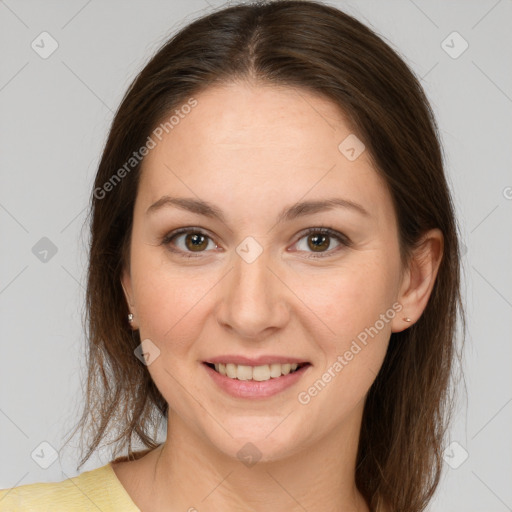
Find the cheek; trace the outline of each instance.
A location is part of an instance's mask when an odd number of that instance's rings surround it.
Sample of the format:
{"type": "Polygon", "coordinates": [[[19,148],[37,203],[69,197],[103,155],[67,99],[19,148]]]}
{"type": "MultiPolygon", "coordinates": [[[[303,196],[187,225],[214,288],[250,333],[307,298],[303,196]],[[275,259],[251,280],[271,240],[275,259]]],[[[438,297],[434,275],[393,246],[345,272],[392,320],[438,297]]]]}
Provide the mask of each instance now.
{"type": "Polygon", "coordinates": [[[132,274],[137,300],[137,311],[140,318],[140,333],[143,338],[149,338],[159,346],[160,350],[167,351],[171,350],[176,354],[189,349],[194,339],[197,339],[201,324],[199,318],[207,301],[208,291],[214,288],[220,277],[212,272],[201,272],[198,268],[178,269],[176,265],[172,265],[163,258],[148,258],[133,262],[132,274]]]}
{"type": "Polygon", "coordinates": [[[308,297],[308,305],[327,328],[322,330],[327,334],[316,338],[319,347],[325,355],[309,385],[313,386],[311,396],[307,388],[300,402],[315,401],[317,407],[335,401],[337,405],[337,414],[332,415],[338,419],[348,413],[364,397],[377,375],[385,357],[391,331],[391,321],[397,313],[397,306],[395,302],[396,272],[390,267],[382,265],[382,259],[377,251],[357,255],[357,264],[348,264],[335,272],[330,272],[323,275],[317,274],[314,280],[315,286],[302,285],[302,296],[308,297]]]}
{"type": "MultiPolygon", "coordinates": [[[[378,264],[376,254],[365,258],[367,262],[359,261],[357,265],[348,263],[342,267],[326,271],[319,272],[307,279],[302,276],[296,277],[292,286],[299,297],[303,297],[304,303],[315,315],[323,332],[330,334],[330,343],[335,342],[334,347],[341,348],[366,328],[373,326],[379,319],[381,314],[385,314],[391,308],[395,298],[396,276],[390,269],[378,264]]],[[[387,321],[384,330],[390,332],[390,326],[387,321]]]]}
{"type": "Polygon", "coordinates": [[[298,401],[312,417],[320,417],[324,429],[335,428],[343,419],[358,409],[380,370],[386,354],[391,330],[391,321],[397,313],[397,308],[393,300],[393,282],[392,275],[385,272],[377,272],[376,267],[354,268],[338,278],[323,282],[323,293],[316,291],[311,297],[311,307],[329,328],[329,335],[317,338],[318,344],[324,354],[324,358],[312,376],[300,391],[298,401]],[[330,410],[331,414],[326,419],[324,410],[330,410]]]}
{"type": "Polygon", "coordinates": [[[197,419],[191,411],[190,396],[201,396],[201,389],[190,376],[195,369],[200,356],[195,341],[201,337],[201,331],[204,327],[205,309],[208,305],[208,291],[212,289],[218,280],[212,273],[201,275],[191,270],[184,272],[165,264],[158,263],[154,266],[139,267],[140,271],[136,276],[137,310],[140,316],[140,332],[141,340],[149,338],[159,349],[159,356],[148,368],[151,378],[168,403],[185,417],[189,417],[191,424],[197,423],[197,419]]]}

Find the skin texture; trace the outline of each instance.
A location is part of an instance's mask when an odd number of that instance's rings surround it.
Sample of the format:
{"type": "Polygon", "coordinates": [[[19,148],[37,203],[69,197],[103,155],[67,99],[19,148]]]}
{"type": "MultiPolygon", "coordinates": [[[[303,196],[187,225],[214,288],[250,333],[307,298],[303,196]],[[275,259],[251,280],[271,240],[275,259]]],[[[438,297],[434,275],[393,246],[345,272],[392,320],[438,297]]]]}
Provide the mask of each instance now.
{"type": "Polygon", "coordinates": [[[354,483],[356,452],[365,397],[383,362],[391,332],[405,330],[421,316],[431,292],[442,253],[442,236],[438,229],[428,232],[407,267],[401,265],[395,212],[386,184],[372,167],[367,150],[352,162],[339,151],[338,144],[353,132],[335,104],[303,90],[258,84],[234,83],[207,89],[196,96],[198,104],[145,158],[134,213],[130,267],[125,269],[122,284],[142,340],[149,338],[161,353],[147,368],[170,407],[167,441],[140,460],[115,464],[116,475],[141,510],[215,510],[336,511],[368,510],[354,483]],[[263,399],[232,398],[215,385],[201,362],[227,353],[255,357],[265,354],[295,357],[312,363],[297,384],[277,395],[263,399]],[[296,398],[325,373],[361,333],[394,307],[401,308],[307,405],[296,398]],[[361,204],[369,215],[347,208],[334,208],[277,224],[278,213],[299,201],[321,200],[338,197],[361,204]],[[223,211],[225,222],[170,206],[146,215],[147,208],[164,195],[205,200],[223,211]],[[323,252],[316,252],[305,229],[327,226],[351,239],[349,247],[328,236],[323,252]],[[180,227],[200,228],[207,235],[202,252],[191,250],[184,233],[165,246],[161,239],[180,227]],[[236,247],[250,235],[264,250],[250,265],[239,256],[236,247]],[[248,468],[237,457],[237,452],[249,441],[262,453],[258,463],[248,468]],[[187,259],[171,249],[194,255],[187,259]]]}

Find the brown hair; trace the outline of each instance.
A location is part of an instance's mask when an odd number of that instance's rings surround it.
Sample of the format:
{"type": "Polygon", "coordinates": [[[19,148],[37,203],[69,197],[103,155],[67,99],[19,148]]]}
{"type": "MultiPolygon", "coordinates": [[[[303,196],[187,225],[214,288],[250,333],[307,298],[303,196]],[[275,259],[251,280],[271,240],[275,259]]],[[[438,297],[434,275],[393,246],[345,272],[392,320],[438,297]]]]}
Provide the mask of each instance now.
{"type": "Polygon", "coordinates": [[[131,84],[116,114],[100,162],[91,199],[91,240],[86,302],[86,327],[88,331],[88,376],[85,408],[78,426],[92,436],[79,468],[110,433],[115,432],[116,453],[127,446],[128,458],[136,458],[131,441],[141,442],[148,449],[156,448],[155,432],[159,422],[166,417],[168,406],[144,366],[133,354],[141,339],[127,324],[128,309],[121,285],[121,271],[129,262],[129,247],[134,206],[140,172],[140,162],[113,183],[114,175],[146,142],[153,129],[176,108],[212,84],[244,80],[294,87],[322,95],[338,105],[354,126],[390,190],[398,220],[400,247],[405,261],[426,230],[439,227],[444,236],[444,255],[428,305],[419,320],[405,331],[392,334],[383,366],[368,394],[363,417],[356,470],[356,483],[372,510],[423,511],[438,485],[442,464],[442,445],[451,407],[450,378],[456,349],[455,336],[457,317],[465,324],[459,288],[459,250],[454,211],[443,168],[442,155],[434,116],[419,82],[401,58],[381,38],[354,18],[334,8],[314,1],[280,1],[228,7],[196,20],[167,41],[131,84]]]}

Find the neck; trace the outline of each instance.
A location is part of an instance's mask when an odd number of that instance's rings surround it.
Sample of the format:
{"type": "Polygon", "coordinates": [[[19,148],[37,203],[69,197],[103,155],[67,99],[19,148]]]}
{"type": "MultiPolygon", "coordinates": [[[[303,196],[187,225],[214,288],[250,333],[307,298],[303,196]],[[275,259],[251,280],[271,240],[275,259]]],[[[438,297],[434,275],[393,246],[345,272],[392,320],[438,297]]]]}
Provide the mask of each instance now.
{"type": "Polygon", "coordinates": [[[368,512],[367,505],[355,486],[355,468],[359,427],[352,425],[341,428],[330,437],[279,460],[268,460],[264,457],[253,465],[226,455],[195,433],[175,415],[169,418],[167,441],[156,450],[152,475],[152,486],[151,495],[159,501],[154,510],[188,510],[192,511],[221,510],[227,511],[244,510],[286,512],[305,511],[312,512],[319,511],[368,512]]]}

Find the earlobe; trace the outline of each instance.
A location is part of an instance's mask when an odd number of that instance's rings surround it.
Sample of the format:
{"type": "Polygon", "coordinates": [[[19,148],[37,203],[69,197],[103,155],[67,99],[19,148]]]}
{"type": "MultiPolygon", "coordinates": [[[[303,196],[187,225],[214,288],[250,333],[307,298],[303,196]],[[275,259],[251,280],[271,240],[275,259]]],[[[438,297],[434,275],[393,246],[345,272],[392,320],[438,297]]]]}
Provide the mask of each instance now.
{"type": "Polygon", "coordinates": [[[392,324],[392,332],[400,332],[415,323],[421,316],[427,304],[434,286],[443,255],[443,234],[438,228],[427,231],[422,237],[420,241],[414,249],[410,258],[408,268],[403,279],[398,301],[403,307],[400,317],[395,317],[392,324]]]}
{"type": "Polygon", "coordinates": [[[130,273],[123,269],[121,277],[121,283],[125,296],[128,306],[129,312],[127,320],[131,328],[134,330],[138,329],[137,325],[135,322],[135,317],[136,311],[132,297],[133,297],[132,293],[131,278],[130,273]]]}

